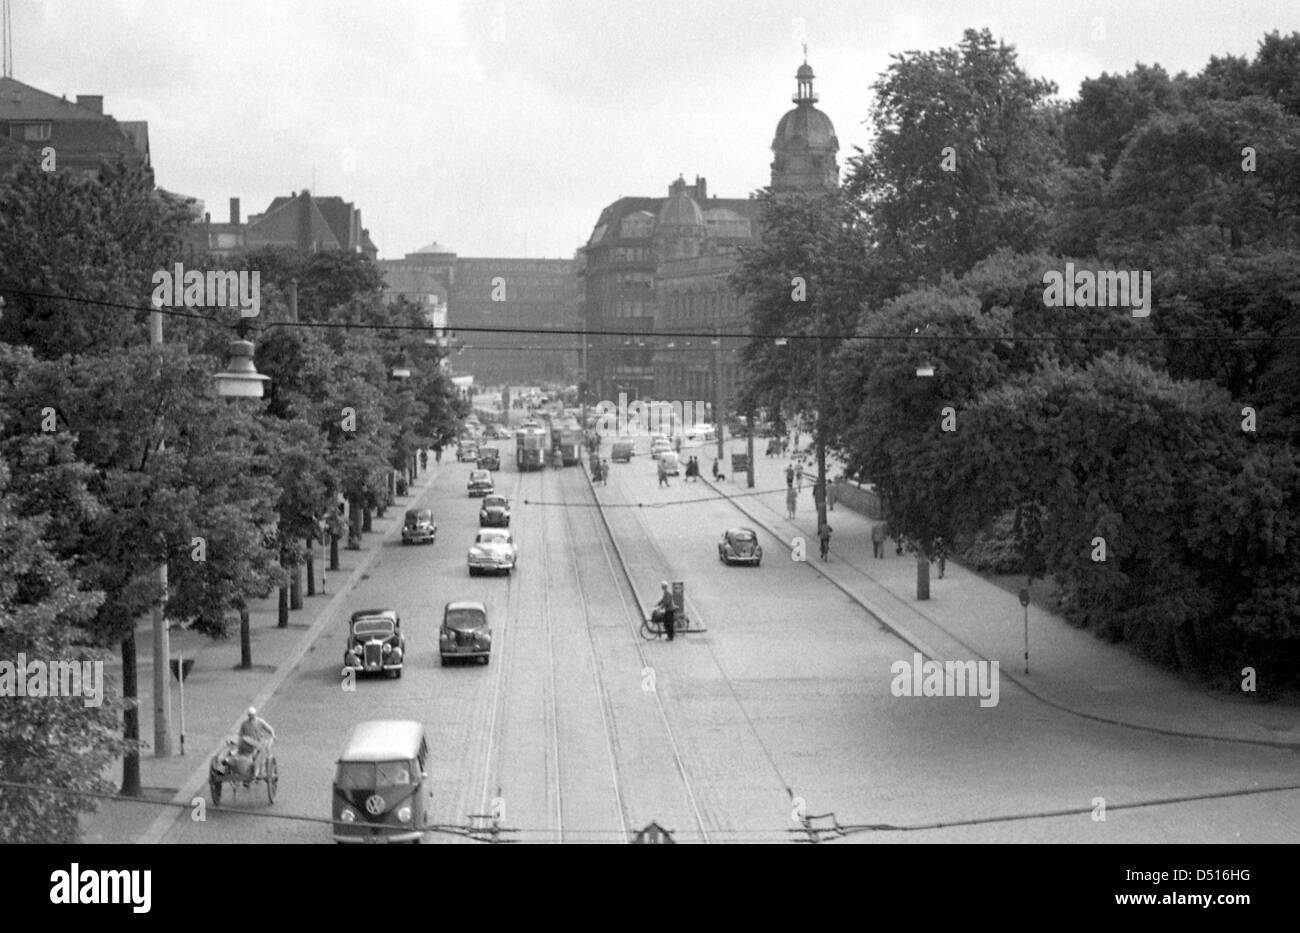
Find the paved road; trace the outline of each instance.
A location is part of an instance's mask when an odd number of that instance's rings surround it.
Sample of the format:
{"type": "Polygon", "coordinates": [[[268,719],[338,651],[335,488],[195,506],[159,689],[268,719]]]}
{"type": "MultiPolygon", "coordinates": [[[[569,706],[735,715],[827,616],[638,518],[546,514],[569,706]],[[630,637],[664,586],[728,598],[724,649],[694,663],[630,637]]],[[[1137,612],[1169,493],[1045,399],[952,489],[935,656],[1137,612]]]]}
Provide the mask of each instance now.
{"type": "Polygon", "coordinates": [[[1295,819],[1278,819],[1279,806],[1295,807],[1296,795],[1264,795],[1124,810],[1122,804],[1295,781],[1295,753],[1154,736],[1078,720],[1044,706],[1005,683],[996,707],[982,708],[977,698],[895,698],[889,666],[912,652],[765,531],[762,568],[722,567],[715,545],[724,527],[743,522],[735,508],[698,483],[658,489],[650,457],[640,454],[593,494],[579,468],[518,474],[507,457],[497,487],[512,497],[521,566],[511,578],[468,578],[464,556],[477,524],[478,501],[464,495],[470,464],[445,463],[422,501],[433,507],[441,528],[436,545],[404,548],[393,539],[265,712],[277,728],[282,793],[272,809],[261,793],[245,794],[200,822],[177,821],[167,842],[329,842],[328,825],[266,817],[270,814],[328,817],[334,758],[352,725],[368,718],[413,718],[426,724],[432,749],[437,820],[457,824],[496,807],[523,841],[622,841],[652,819],[675,832],[679,841],[778,841],[792,837],[792,794],[810,814],[834,810],[842,822],[905,825],[982,821],[963,827],[856,835],[854,841],[1295,841],[1295,819]],[[411,652],[401,680],[367,680],[345,693],[339,678],[347,612],[375,605],[400,609],[411,652]],[[495,638],[490,665],[439,666],[436,632],[445,601],[474,597],[486,602],[495,638]],[[709,631],[670,643],[641,639],[638,599],[651,602],[663,578],[687,580],[689,614],[709,631]],[[990,818],[1092,808],[1098,796],[1111,808],[1104,823],[1082,814],[1002,822],[990,818]],[[636,587],[633,593],[594,503],[598,496],[636,587]]]}

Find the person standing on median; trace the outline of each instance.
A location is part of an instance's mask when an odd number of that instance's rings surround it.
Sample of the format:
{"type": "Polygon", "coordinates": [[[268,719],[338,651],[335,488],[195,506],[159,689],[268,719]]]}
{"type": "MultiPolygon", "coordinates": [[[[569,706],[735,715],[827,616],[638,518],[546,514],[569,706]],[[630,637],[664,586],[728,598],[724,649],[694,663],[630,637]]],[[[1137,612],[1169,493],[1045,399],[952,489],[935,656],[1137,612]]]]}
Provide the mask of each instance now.
{"type": "Polygon", "coordinates": [[[668,486],[668,472],[666,463],[661,457],[657,464],[659,484],[661,487],[668,486]]]}

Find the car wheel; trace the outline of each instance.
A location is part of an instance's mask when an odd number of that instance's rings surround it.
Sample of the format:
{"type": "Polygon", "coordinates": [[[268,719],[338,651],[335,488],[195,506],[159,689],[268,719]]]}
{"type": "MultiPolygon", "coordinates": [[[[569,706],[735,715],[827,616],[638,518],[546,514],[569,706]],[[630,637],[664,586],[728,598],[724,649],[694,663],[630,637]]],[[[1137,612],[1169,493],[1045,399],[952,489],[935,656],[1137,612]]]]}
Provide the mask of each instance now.
{"type": "Polygon", "coordinates": [[[489,656],[483,656],[481,659],[481,664],[486,666],[489,662],[489,656]]]}
{"type": "Polygon", "coordinates": [[[448,658],[444,655],[440,657],[440,666],[446,667],[448,663],[448,658]]]}
{"type": "Polygon", "coordinates": [[[469,569],[469,575],[472,577],[477,576],[477,572],[475,568],[471,566],[469,569]]]}

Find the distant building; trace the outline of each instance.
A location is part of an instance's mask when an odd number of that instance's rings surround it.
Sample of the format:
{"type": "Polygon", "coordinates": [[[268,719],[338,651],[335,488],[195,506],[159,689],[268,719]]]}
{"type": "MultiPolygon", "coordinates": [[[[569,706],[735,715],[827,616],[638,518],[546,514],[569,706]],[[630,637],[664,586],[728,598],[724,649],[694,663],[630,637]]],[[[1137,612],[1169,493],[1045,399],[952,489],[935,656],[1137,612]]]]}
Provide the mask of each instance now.
{"type": "MultiPolygon", "coordinates": [[[[723,199],[708,195],[706,180],[697,176],[692,186],[680,178],[669,186],[667,198],[623,197],[602,210],[587,244],[579,250],[577,270],[582,321],[591,334],[586,341],[586,377],[595,399],[619,402],[617,398],[715,402],[719,374],[724,405],[733,397],[741,375],[737,351],[746,341],[747,309],[727,281],[739,262],[741,248],[757,244],[761,235],[759,203],[753,198],[723,199]],[[656,332],[716,333],[722,333],[717,344],[712,337],[655,337],[656,332]],[[619,331],[621,336],[602,336],[601,331],[619,331]]],[[[817,192],[838,186],[837,141],[830,119],[816,108],[812,68],[805,62],[797,71],[796,107],[781,117],[772,143],[771,190],[817,192]]]]}
{"type": "Polygon", "coordinates": [[[401,259],[378,261],[386,281],[385,300],[391,302],[401,297],[428,308],[430,323],[435,323],[435,314],[456,337],[455,343],[464,349],[452,358],[454,372],[472,373],[478,385],[494,385],[515,382],[573,382],[577,377],[580,338],[572,334],[547,334],[548,330],[579,328],[573,259],[459,257],[449,248],[435,242],[401,259]],[[465,327],[510,328],[509,334],[466,331],[465,327]]]}
{"type": "Polygon", "coordinates": [[[98,178],[102,165],[120,161],[128,165],[141,165],[152,172],[147,123],[143,121],[118,121],[103,112],[104,98],[99,95],[79,95],[74,103],[24,84],[10,77],[0,77],[0,135],[6,142],[0,146],[0,172],[7,170],[24,151],[39,155],[52,148],[56,170],[72,172],[98,178]]]}
{"type": "Polygon", "coordinates": [[[228,223],[213,223],[206,213],[194,232],[201,249],[206,242],[206,249],[215,255],[224,256],[270,246],[289,247],[304,256],[323,251],[359,252],[374,260],[379,252],[362,224],[360,210],[337,196],[315,197],[309,190],[275,198],[263,213],[249,216],[246,221],[242,221],[240,198],[230,198],[230,218],[228,223]]]}

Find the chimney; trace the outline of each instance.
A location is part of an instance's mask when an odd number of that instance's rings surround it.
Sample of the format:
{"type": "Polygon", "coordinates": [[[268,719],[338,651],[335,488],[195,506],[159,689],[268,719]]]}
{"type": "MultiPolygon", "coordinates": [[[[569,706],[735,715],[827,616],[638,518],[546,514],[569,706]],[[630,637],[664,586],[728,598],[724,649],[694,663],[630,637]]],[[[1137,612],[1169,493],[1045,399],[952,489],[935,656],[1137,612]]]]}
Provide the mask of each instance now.
{"type": "Polygon", "coordinates": [[[229,202],[230,204],[230,225],[239,225],[241,221],[240,216],[240,198],[236,197],[232,197],[229,202]]]}
{"type": "Polygon", "coordinates": [[[99,115],[103,114],[103,95],[77,95],[76,102],[78,106],[91,111],[99,115]]]}
{"type": "Polygon", "coordinates": [[[707,183],[705,179],[697,175],[696,178],[696,196],[697,200],[707,200],[707,183]]]}

